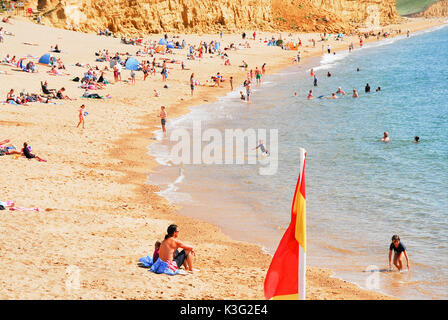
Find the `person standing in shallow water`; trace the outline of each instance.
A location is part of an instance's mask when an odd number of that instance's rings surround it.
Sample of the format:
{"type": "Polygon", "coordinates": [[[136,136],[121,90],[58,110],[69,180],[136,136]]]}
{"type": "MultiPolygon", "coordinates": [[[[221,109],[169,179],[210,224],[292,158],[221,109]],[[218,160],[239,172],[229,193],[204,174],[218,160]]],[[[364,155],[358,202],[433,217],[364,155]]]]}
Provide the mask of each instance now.
{"type": "Polygon", "coordinates": [[[369,93],[371,89],[369,84],[367,83],[365,87],[365,92],[368,93],[369,93]]]}
{"type": "Polygon", "coordinates": [[[166,126],[165,128],[166,123],[167,113],[165,109],[165,106],[161,106],[161,111],[159,116],[161,119],[161,123],[162,129],[164,134],[166,135],[166,126]]]}
{"type": "Polygon", "coordinates": [[[194,73],[192,73],[190,77],[190,84],[191,92],[191,96],[193,96],[195,87],[194,73]]]}
{"type": "Polygon", "coordinates": [[[407,254],[406,248],[404,244],[400,242],[400,239],[398,235],[393,235],[392,240],[392,242],[389,247],[389,267],[390,271],[392,268],[391,259],[392,255],[392,251],[394,251],[394,257],[393,262],[400,272],[402,271],[403,267],[403,260],[402,262],[403,254],[406,258],[407,262],[407,269],[410,270],[410,263],[409,258],[407,254]]]}

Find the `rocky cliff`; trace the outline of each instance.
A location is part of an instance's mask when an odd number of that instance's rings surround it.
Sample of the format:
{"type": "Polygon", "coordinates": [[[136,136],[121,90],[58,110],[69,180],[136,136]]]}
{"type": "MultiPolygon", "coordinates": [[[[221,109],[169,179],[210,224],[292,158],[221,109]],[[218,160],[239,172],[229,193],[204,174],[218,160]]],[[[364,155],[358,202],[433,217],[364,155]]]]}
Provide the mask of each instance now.
{"type": "Polygon", "coordinates": [[[419,17],[428,17],[426,18],[433,17],[448,17],[448,0],[442,0],[428,7],[427,9],[422,12],[418,13],[412,16],[419,17]]]}
{"type": "Polygon", "coordinates": [[[75,28],[80,31],[91,32],[106,28],[115,33],[132,35],[139,34],[170,32],[213,33],[219,31],[261,30],[266,31],[273,31],[277,30],[333,32],[341,31],[346,32],[357,27],[364,27],[385,25],[399,20],[394,0],[65,0],[39,0],[27,2],[43,11],[43,20],[55,26],[65,28],[75,28]]]}

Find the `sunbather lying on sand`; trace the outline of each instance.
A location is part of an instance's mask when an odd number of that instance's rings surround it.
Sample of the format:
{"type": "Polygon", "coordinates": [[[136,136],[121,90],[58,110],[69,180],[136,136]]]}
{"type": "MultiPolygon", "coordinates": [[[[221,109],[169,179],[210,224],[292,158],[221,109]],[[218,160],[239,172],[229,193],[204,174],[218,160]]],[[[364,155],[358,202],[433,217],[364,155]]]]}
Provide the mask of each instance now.
{"type": "Polygon", "coordinates": [[[0,141],[0,155],[8,155],[17,154],[21,155],[22,154],[20,151],[16,150],[16,147],[10,143],[9,144],[10,140],[8,139],[4,139],[6,140],[0,141]]]}
{"type": "Polygon", "coordinates": [[[64,75],[63,73],[57,70],[55,66],[53,66],[50,71],[48,71],[46,72],[52,75],[64,75]]]}

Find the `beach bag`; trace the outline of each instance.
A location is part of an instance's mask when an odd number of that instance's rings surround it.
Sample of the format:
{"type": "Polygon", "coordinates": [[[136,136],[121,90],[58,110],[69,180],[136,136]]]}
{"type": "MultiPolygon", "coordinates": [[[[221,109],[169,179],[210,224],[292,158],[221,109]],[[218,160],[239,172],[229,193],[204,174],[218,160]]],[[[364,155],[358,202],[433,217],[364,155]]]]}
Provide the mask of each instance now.
{"type": "Polygon", "coordinates": [[[6,153],[3,149],[0,149],[0,156],[4,156],[6,153]]]}
{"type": "Polygon", "coordinates": [[[79,82],[80,78],[78,77],[76,77],[72,80],[75,82],[79,82]]]}
{"type": "Polygon", "coordinates": [[[0,210],[5,210],[5,207],[2,205],[0,205],[0,210]]]}

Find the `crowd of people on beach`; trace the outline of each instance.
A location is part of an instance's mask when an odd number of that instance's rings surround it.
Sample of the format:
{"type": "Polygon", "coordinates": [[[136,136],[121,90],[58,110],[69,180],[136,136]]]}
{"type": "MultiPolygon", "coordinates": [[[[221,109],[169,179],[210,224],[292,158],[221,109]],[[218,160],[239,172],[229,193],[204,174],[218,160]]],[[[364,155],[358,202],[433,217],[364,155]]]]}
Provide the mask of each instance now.
{"type": "MultiPolygon", "coordinates": [[[[75,63],[76,67],[86,69],[79,76],[71,77],[70,81],[79,82],[78,88],[84,91],[81,98],[104,98],[97,93],[90,91],[103,90],[112,82],[106,79],[106,72],[113,72],[114,83],[128,82],[135,86],[137,76],[136,72],[142,72],[142,81],[146,80],[148,76],[155,76],[160,70],[161,80],[164,84],[164,88],[168,88],[169,69],[175,67],[182,71],[191,70],[185,66],[185,60],[200,61],[208,56],[213,57],[219,57],[224,68],[231,65],[231,59],[232,51],[251,48],[249,40],[257,41],[257,33],[253,33],[250,40],[246,32],[242,34],[243,43],[236,44],[232,42],[226,45],[222,44],[222,31],[219,40],[201,41],[197,44],[190,44],[173,36],[169,42],[168,36],[164,35],[165,42],[173,45],[168,46],[154,40],[145,41],[142,37],[137,38],[123,37],[119,40],[122,44],[134,45],[139,47],[135,54],[115,52],[111,53],[107,48],[94,53],[96,63],[101,66],[85,63],[75,63]],[[183,60],[165,56],[174,52],[172,50],[188,48],[183,60]],[[129,68],[128,63],[137,57],[145,57],[129,68]],[[123,70],[130,71],[128,80],[124,79],[123,70]]],[[[177,274],[182,265],[186,271],[193,271],[193,257],[195,253],[192,246],[187,245],[178,240],[179,228],[175,225],[169,225],[164,241],[156,241],[154,252],[151,258],[142,260],[153,272],[160,273],[177,274]]],[[[55,100],[78,100],[68,95],[64,86],[57,90],[48,87],[48,81],[40,81],[42,93],[32,93],[22,92],[17,96],[14,89],[10,89],[6,96],[6,103],[26,106],[33,102],[50,103],[55,100]]],[[[260,86],[266,73],[266,63],[249,68],[249,64],[243,60],[239,66],[246,76],[242,85],[244,89],[240,91],[240,100],[250,102],[254,86],[260,86]]],[[[222,88],[228,82],[230,90],[234,90],[233,76],[226,78],[222,72],[218,72],[203,81],[197,79],[192,71],[189,76],[190,96],[194,96],[198,86],[222,88]]],[[[31,148],[26,141],[20,151],[7,139],[0,141],[0,155],[11,155],[46,162],[43,158],[31,152],[31,148]]],[[[302,39],[298,38],[297,42],[286,41],[280,36],[269,39],[259,39],[262,43],[279,45],[283,50],[297,50],[297,57],[293,62],[301,63],[302,56],[301,51],[303,46],[302,39]]],[[[19,64],[23,59],[7,54],[3,60],[3,64],[12,67],[19,67],[24,71],[36,73],[38,68],[32,58],[24,65],[19,64]]],[[[61,58],[50,57],[48,74],[53,75],[70,76],[64,71],[66,67],[61,58]]],[[[88,115],[85,104],[81,104],[77,112],[78,118],[77,128],[85,129],[85,120],[88,115]]],[[[161,106],[159,115],[162,131],[166,136],[167,113],[166,106],[161,106]]],[[[337,41],[343,41],[345,36],[341,33],[332,35],[323,32],[320,36],[320,41],[326,42],[330,39],[337,41]]],[[[363,38],[376,37],[389,37],[391,33],[385,32],[359,34],[360,48],[363,44],[363,38]]],[[[316,98],[337,99],[348,94],[339,86],[331,95],[316,98]]],[[[318,87],[318,77],[312,68],[309,73],[313,80],[313,87],[318,87]]],[[[98,35],[112,36],[111,32],[107,29],[98,30],[98,35]]],[[[257,148],[261,149],[263,153],[269,154],[261,139],[257,148]]],[[[50,53],[61,53],[59,46],[50,47],[50,53]]],[[[389,132],[385,132],[381,140],[385,142],[390,142],[389,132]]],[[[307,95],[308,100],[315,99],[312,88],[307,95]]],[[[0,26],[0,42],[4,42],[4,31],[0,26]]],[[[371,86],[367,83],[364,90],[366,94],[371,93],[371,86]]],[[[328,43],[327,48],[327,54],[336,54],[328,43]]],[[[358,98],[360,93],[354,88],[352,98],[358,98]]],[[[399,257],[393,260],[398,267],[402,261],[399,257]]],[[[155,97],[160,97],[160,92],[153,88],[155,97]]],[[[313,47],[317,46],[314,38],[309,40],[313,47]]],[[[355,48],[352,42],[349,46],[350,52],[355,48]]],[[[413,141],[418,143],[420,138],[416,136],[413,141]]],[[[381,92],[381,87],[377,86],[376,92],[381,92]]],[[[332,76],[331,72],[327,72],[327,78],[332,76]]],[[[391,246],[391,250],[400,250],[391,246]]]]}

